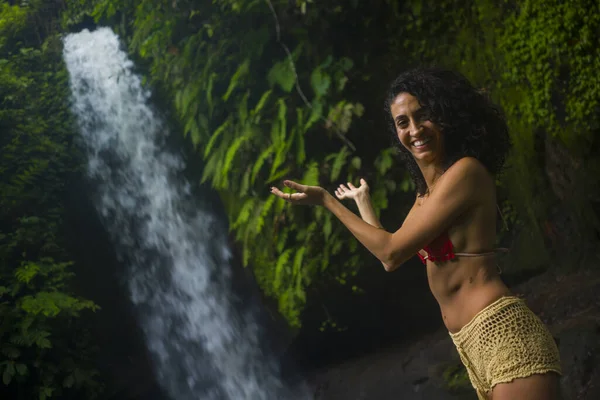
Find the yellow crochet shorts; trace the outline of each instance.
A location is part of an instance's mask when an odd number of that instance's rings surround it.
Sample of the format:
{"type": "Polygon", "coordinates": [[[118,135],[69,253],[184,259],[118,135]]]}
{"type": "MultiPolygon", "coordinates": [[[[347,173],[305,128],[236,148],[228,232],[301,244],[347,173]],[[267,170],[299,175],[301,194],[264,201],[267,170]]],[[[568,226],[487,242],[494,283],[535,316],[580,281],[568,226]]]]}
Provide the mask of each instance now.
{"type": "Polygon", "coordinates": [[[560,357],[555,341],[544,324],[526,305],[522,299],[510,295],[499,299],[482,310],[458,332],[450,335],[468,372],[470,380],[480,400],[487,399],[488,394],[496,384],[509,382],[517,378],[523,378],[540,373],[555,372],[561,375],[560,357]]]}

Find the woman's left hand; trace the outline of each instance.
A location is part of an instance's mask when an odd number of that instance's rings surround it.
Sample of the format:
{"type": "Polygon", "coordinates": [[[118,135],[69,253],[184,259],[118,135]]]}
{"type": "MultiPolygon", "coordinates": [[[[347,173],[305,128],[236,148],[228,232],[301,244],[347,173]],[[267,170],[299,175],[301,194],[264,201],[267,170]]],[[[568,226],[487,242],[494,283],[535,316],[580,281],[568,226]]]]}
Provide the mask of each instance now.
{"type": "Polygon", "coordinates": [[[292,181],[287,180],[283,182],[285,186],[296,191],[296,193],[285,193],[275,187],[271,187],[271,193],[293,204],[304,205],[323,205],[325,197],[329,194],[327,191],[321,187],[317,186],[309,186],[300,184],[292,181]]]}

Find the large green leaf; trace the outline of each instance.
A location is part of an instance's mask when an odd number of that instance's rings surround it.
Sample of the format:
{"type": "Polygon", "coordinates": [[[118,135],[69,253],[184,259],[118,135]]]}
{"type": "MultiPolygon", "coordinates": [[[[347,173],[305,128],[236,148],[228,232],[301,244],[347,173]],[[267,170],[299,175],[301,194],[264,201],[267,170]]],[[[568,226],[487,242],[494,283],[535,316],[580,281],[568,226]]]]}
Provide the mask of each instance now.
{"type": "Polygon", "coordinates": [[[290,62],[288,58],[273,65],[270,70],[267,77],[270,85],[273,86],[276,84],[285,92],[290,93],[295,83],[295,76],[294,71],[290,62]]]}
{"type": "Polygon", "coordinates": [[[313,70],[311,77],[311,86],[317,97],[318,98],[322,97],[326,95],[330,87],[331,83],[331,77],[324,71],[322,67],[318,67],[313,70]]]}

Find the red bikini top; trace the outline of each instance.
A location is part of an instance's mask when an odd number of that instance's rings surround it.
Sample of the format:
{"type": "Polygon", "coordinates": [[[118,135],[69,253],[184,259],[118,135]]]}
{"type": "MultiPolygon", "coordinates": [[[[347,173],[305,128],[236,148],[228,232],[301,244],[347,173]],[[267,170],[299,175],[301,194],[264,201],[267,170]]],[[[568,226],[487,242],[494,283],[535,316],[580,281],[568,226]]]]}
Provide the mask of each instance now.
{"type": "Polygon", "coordinates": [[[435,262],[441,262],[450,260],[455,258],[456,256],[454,252],[453,245],[451,241],[447,232],[441,233],[441,235],[428,245],[422,249],[429,255],[424,256],[417,252],[417,254],[423,263],[426,264],[428,259],[435,262]]]}
{"type": "Polygon", "coordinates": [[[419,252],[417,254],[423,263],[426,264],[428,259],[434,262],[442,262],[454,259],[458,256],[473,257],[494,255],[499,252],[508,252],[508,248],[498,248],[488,252],[476,253],[454,253],[454,248],[447,232],[443,232],[438,238],[422,249],[427,253],[427,256],[422,256],[419,252]]]}

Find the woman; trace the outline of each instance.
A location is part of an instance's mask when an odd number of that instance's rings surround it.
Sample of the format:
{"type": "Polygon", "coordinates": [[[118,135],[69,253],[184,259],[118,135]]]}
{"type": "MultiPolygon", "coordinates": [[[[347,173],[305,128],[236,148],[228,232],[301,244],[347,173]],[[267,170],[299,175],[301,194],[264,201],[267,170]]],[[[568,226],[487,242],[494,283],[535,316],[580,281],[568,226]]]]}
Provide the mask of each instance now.
{"type": "Polygon", "coordinates": [[[402,74],[392,84],[385,104],[393,134],[399,142],[400,153],[416,185],[417,195],[413,206],[401,227],[393,233],[386,232],[377,219],[370,203],[367,183],[362,179],[360,187],[341,185],[335,192],[339,199],[350,198],[357,202],[362,220],[322,188],[289,181],[283,183],[295,193],[284,193],[275,187],[271,189],[273,194],[293,204],[323,205],[334,214],[366,248],[382,262],[386,271],[394,271],[417,253],[426,266],[429,286],[439,304],[443,319],[480,399],[558,399],[558,377],[561,372],[558,350],[551,335],[543,324],[527,307],[523,301],[512,295],[500,278],[495,266],[496,208],[495,176],[503,164],[509,145],[507,126],[499,110],[461,75],[450,71],[434,69],[416,69],[402,74]]]}

